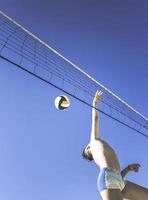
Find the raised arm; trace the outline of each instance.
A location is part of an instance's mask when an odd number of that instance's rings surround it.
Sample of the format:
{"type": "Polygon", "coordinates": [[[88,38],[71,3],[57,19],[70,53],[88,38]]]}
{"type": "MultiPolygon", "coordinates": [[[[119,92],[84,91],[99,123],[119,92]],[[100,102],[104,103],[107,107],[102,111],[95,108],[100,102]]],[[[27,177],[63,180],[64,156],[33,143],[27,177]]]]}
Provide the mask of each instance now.
{"type": "Polygon", "coordinates": [[[132,164],[130,165],[129,165],[121,171],[121,175],[123,178],[131,171],[138,172],[140,167],[140,164],[132,164]]]}
{"type": "Polygon", "coordinates": [[[100,101],[102,93],[101,91],[99,92],[97,91],[94,97],[92,105],[93,106],[92,111],[92,123],[91,136],[90,140],[92,141],[93,140],[99,139],[100,134],[99,133],[99,127],[98,120],[99,122],[98,110],[96,109],[98,104],[100,101]]]}

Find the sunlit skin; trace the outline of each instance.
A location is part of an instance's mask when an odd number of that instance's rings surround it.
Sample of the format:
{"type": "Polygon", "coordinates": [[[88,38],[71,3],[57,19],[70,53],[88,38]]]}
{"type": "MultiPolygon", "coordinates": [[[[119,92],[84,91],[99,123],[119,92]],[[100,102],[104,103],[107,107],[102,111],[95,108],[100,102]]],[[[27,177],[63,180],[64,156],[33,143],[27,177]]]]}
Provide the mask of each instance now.
{"type": "MultiPolygon", "coordinates": [[[[97,107],[98,105],[101,101],[102,96],[102,92],[101,91],[99,92],[97,91],[94,97],[92,105],[92,122],[91,135],[89,144],[85,148],[84,152],[88,157],[93,159],[97,166],[101,169],[106,167],[109,168],[114,169],[120,172],[122,177],[124,178],[128,173],[130,171],[138,172],[139,170],[140,165],[138,164],[132,164],[128,166],[123,170],[121,172],[120,166],[120,164],[117,156],[113,148],[105,141],[100,138],[99,125],[98,120],[99,122],[99,117],[97,107]]],[[[118,189],[106,189],[100,192],[101,195],[103,200],[121,200],[125,198],[133,200],[148,200],[148,191],[147,189],[128,181],[127,180],[125,188],[124,188],[123,192],[118,189]]]]}

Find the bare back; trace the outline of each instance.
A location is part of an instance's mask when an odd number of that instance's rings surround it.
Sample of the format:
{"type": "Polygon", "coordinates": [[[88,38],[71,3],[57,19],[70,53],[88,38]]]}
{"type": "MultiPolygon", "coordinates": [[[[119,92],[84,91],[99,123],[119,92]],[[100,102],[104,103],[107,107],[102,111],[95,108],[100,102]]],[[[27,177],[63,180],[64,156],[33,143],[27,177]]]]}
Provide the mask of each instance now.
{"type": "Polygon", "coordinates": [[[112,147],[108,145],[108,143],[104,142],[106,141],[100,139],[96,139],[96,140],[91,141],[90,145],[91,147],[91,152],[93,156],[94,160],[99,167],[102,168],[106,167],[115,169],[116,170],[120,171],[120,166],[117,156],[115,152],[112,148],[112,147]]]}

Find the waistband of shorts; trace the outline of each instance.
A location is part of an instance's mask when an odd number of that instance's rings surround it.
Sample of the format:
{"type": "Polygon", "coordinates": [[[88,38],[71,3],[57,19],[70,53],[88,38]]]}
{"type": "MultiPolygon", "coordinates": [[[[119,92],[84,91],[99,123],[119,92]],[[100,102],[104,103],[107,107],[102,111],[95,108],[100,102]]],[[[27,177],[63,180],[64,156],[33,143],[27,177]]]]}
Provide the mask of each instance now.
{"type": "Polygon", "coordinates": [[[113,168],[105,167],[103,168],[102,169],[101,167],[100,172],[107,171],[109,171],[117,173],[120,173],[120,171],[113,168]]]}

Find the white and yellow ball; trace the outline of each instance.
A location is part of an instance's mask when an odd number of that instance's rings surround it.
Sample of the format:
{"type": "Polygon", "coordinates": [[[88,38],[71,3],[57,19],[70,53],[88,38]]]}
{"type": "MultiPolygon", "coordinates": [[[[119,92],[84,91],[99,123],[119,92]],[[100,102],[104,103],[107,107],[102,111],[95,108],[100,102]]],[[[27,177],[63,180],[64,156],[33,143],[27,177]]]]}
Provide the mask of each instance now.
{"type": "Polygon", "coordinates": [[[62,95],[57,97],[56,96],[55,103],[55,107],[60,110],[62,110],[67,109],[70,105],[70,100],[68,99],[69,98],[64,95],[62,95]]]}

